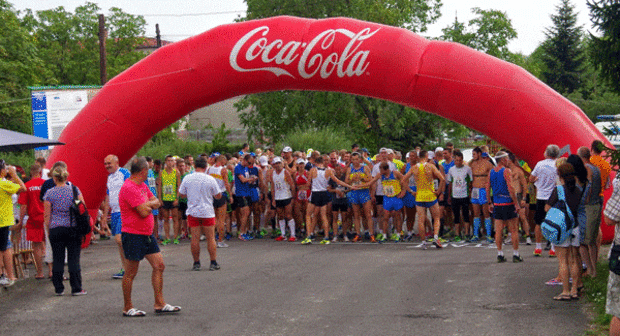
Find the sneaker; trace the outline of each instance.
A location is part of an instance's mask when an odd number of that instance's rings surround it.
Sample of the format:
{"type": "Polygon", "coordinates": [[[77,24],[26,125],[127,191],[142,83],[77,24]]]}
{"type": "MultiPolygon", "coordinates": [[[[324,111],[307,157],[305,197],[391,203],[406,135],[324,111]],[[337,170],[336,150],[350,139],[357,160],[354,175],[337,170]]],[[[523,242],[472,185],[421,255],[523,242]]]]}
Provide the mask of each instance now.
{"type": "Polygon", "coordinates": [[[198,263],[194,263],[196,264],[193,264],[192,269],[192,271],[200,271],[201,267],[202,266],[198,263]]]}
{"type": "Polygon", "coordinates": [[[301,243],[303,245],[305,245],[312,244],[312,240],[308,237],[304,239],[301,243]]]}
{"type": "Polygon", "coordinates": [[[540,257],[542,253],[542,249],[535,249],[533,255],[536,257],[540,257]]]}
{"type": "Polygon", "coordinates": [[[370,240],[371,238],[371,236],[369,232],[365,232],[364,234],[364,238],[367,240],[370,240]]]}
{"type": "Polygon", "coordinates": [[[453,241],[459,243],[457,242],[461,242],[461,240],[462,240],[460,236],[456,236],[453,240],[453,241]]]}
{"type": "Polygon", "coordinates": [[[222,241],[221,242],[217,242],[217,247],[220,248],[225,248],[229,247],[229,245],[222,241]]]}
{"type": "Polygon", "coordinates": [[[260,232],[259,234],[261,238],[266,236],[268,234],[267,230],[263,228],[260,232]]]}
{"type": "Polygon", "coordinates": [[[64,292],[56,292],[55,295],[58,296],[63,296],[64,294],[64,292]]]}
{"type": "Polygon", "coordinates": [[[200,236],[200,241],[205,241],[206,240],[206,236],[204,234],[200,236]]]}
{"type": "Polygon", "coordinates": [[[498,255],[497,258],[497,262],[500,263],[506,262],[506,258],[502,255],[498,255]]]}
{"type": "Polygon", "coordinates": [[[387,236],[385,235],[381,235],[381,238],[376,240],[380,243],[383,243],[387,241],[387,236]]]}
{"type": "Polygon", "coordinates": [[[532,241],[530,237],[528,237],[530,236],[526,237],[526,245],[532,245],[532,241]]]}
{"type": "Polygon", "coordinates": [[[124,270],[120,269],[122,270],[120,272],[113,275],[112,276],[113,279],[121,279],[123,278],[125,273],[124,270]]]}
{"type": "Polygon", "coordinates": [[[376,243],[377,242],[374,236],[370,236],[370,242],[372,243],[376,243]]]}
{"type": "Polygon", "coordinates": [[[381,241],[384,236],[382,233],[378,233],[375,238],[377,241],[381,241]]]}
{"type": "Polygon", "coordinates": [[[161,244],[161,245],[165,246],[169,244],[171,242],[170,239],[164,239],[161,244]]]}
{"type": "Polygon", "coordinates": [[[549,257],[552,258],[556,257],[556,252],[554,250],[550,250],[549,253],[549,257]]]}
{"type": "Polygon", "coordinates": [[[423,240],[421,246],[421,247],[423,250],[427,250],[428,246],[427,248],[427,244],[426,240],[423,240]]]}
{"type": "Polygon", "coordinates": [[[523,262],[523,258],[519,255],[520,256],[513,255],[513,263],[523,262]]]}
{"type": "Polygon", "coordinates": [[[295,236],[291,236],[288,240],[290,242],[295,242],[297,240],[295,236]]]}
{"type": "Polygon", "coordinates": [[[14,285],[15,284],[15,280],[13,280],[6,278],[4,278],[0,280],[0,285],[4,287],[10,287],[14,285]]]}
{"type": "Polygon", "coordinates": [[[413,234],[410,234],[406,236],[405,239],[407,241],[411,241],[413,238],[413,234]]]}
{"type": "Polygon", "coordinates": [[[281,236],[279,236],[274,240],[277,241],[285,241],[286,239],[286,237],[279,235],[281,236]]]}
{"type": "Polygon", "coordinates": [[[441,237],[439,237],[439,241],[442,243],[448,243],[449,241],[441,237]]]}
{"type": "Polygon", "coordinates": [[[333,237],[332,242],[336,243],[340,240],[338,240],[338,236],[334,236],[334,239],[333,237]]]}
{"type": "Polygon", "coordinates": [[[219,264],[210,264],[209,271],[213,271],[221,269],[220,268],[219,264]]]}
{"type": "Polygon", "coordinates": [[[83,290],[80,290],[82,291],[72,293],[71,295],[74,296],[78,296],[87,295],[87,291],[83,290]]]}
{"type": "Polygon", "coordinates": [[[178,237],[173,240],[173,244],[178,245],[180,242],[178,237]]]}
{"type": "Polygon", "coordinates": [[[442,244],[440,240],[441,239],[437,239],[433,241],[433,245],[438,249],[439,249],[443,248],[442,244]]]}
{"type": "Polygon", "coordinates": [[[473,236],[469,241],[469,242],[474,243],[478,243],[480,241],[479,237],[475,236],[473,236]]]}
{"type": "Polygon", "coordinates": [[[401,241],[400,240],[400,236],[398,234],[394,233],[393,235],[392,233],[391,240],[395,242],[401,241]]]}
{"type": "Polygon", "coordinates": [[[511,244],[512,240],[512,237],[510,232],[504,240],[504,244],[507,244],[505,245],[511,244]]]}
{"type": "Polygon", "coordinates": [[[249,239],[246,234],[241,234],[237,237],[241,240],[244,241],[248,241],[249,239]]]}
{"type": "MultiPolygon", "coordinates": [[[[225,239],[228,240],[230,240],[232,237],[233,236],[229,233],[226,233],[225,239]]],[[[202,236],[201,239],[202,241],[202,236]]],[[[206,240],[206,237],[205,238],[206,240]]]]}
{"type": "Polygon", "coordinates": [[[320,244],[323,245],[329,245],[330,243],[330,239],[329,241],[328,237],[324,238],[323,240],[321,240],[320,244]]]}
{"type": "Polygon", "coordinates": [[[356,234],[354,238],[353,237],[352,242],[361,242],[362,240],[362,238],[358,235],[356,234]]]}
{"type": "Polygon", "coordinates": [[[486,239],[487,243],[492,244],[496,241],[492,238],[488,237],[486,239]]]}

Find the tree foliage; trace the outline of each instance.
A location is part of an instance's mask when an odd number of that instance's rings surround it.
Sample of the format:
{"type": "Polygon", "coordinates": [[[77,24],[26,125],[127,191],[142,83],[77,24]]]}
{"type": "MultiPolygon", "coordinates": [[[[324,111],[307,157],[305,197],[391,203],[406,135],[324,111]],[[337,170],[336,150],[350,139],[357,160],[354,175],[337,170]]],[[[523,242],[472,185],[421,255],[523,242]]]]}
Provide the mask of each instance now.
{"type": "Polygon", "coordinates": [[[587,3],[590,10],[590,15],[593,26],[601,35],[600,37],[590,33],[592,41],[591,52],[592,62],[596,68],[600,71],[601,78],[607,82],[616,93],[620,93],[620,3],[616,0],[588,0],[587,3]]]}

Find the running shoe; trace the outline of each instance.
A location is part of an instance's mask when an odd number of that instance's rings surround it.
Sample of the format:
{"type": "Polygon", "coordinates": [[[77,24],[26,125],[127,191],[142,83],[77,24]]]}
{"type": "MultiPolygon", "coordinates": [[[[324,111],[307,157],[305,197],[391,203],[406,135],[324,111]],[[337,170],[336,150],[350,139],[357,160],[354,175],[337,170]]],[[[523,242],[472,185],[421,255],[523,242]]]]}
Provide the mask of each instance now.
{"type": "Polygon", "coordinates": [[[241,234],[237,237],[241,240],[244,241],[248,241],[249,239],[246,234],[241,234]]]}
{"type": "Polygon", "coordinates": [[[442,243],[448,243],[449,241],[441,237],[439,237],[439,241],[442,243]]]}
{"type": "Polygon", "coordinates": [[[462,240],[460,236],[456,236],[453,240],[453,241],[459,243],[457,242],[461,242],[461,240],[462,240]]]}
{"type": "Polygon", "coordinates": [[[125,272],[122,268],[120,272],[113,275],[112,276],[113,279],[123,279],[125,272]]]}
{"type": "Polygon", "coordinates": [[[214,263],[210,264],[209,271],[213,271],[221,269],[220,268],[219,264],[212,264],[214,263]]]}
{"type": "Polygon", "coordinates": [[[498,255],[497,258],[497,262],[500,263],[506,262],[506,258],[502,255],[498,255]]]}
{"type": "Polygon", "coordinates": [[[511,233],[509,233],[504,240],[504,244],[509,245],[507,244],[511,244],[512,240],[512,238],[511,233]]]}
{"type": "Polygon", "coordinates": [[[261,238],[266,236],[268,234],[267,230],[263,228],[260,232],[260,234],[261,238]]]}
{"type": "Polygon", "coordinates": [[[308,237],[304,239],[301,243],[303,245],[305,245],[312,244],[312,240],[308,237]]]}
{"type": "Polygon", "coordinates": [[[332,242],[336,243],[337,242],[339,241],[338,238],[337,234],[332,240],[332,242]]]}
{"type": "Polygon", "coordinates": [[[441,239],[436,239],[433,241],[433,245],[438,249],[439,249],[443,248],[442,244],[440,240],[441,239]]]}
{"type": "MultiPolygon", "coordinates": [[[[228,240],[230,240],[232,237],[233,236],[229,233],[226,233],[225,239],[228,240]]],[[[201,236],[201,241],[203,236],[204,238],[204,236],[205,235],[201,236]]],[[[206,237],[205,238],[206,240],[206,237]]]]}
{"type": "Polygon", "coordinates": [[[283,236],[279,236],[274,240],[279,241],[285,241],[286,239],[287,238],[283,236]]]}
{"type": "Polygon", "coordinates": [[[381,235],[381,238],[380,238],[376,240],[380,243],[383,243],[387,241],[387,237],[385,235],[381,235]]]}
{"type": "Polygon", "coordinates": [[[408,234],[405,238],[406,241],[411,241],[413,238],[413,234],[408,234]]]}
{"type": "Polygon", "coordinates": [[[288,240],[290,242],[295,242],[297,240],[295,236],[291,236],[288,240]]]}
{"type": "Polygon", "coordinates": [[[523,262],[523,258],[520,256],[513,255],[513,263],[523,262]]]}
{"type": "Polygon", "coordinates": [[[195,263],[194,265],[193,263],[192,270],[193,271],[200,271],[201,266],[200,263],[195,263]]]}
{"type": "Polygon", "coordinates": [[[205,235],[201,235],[199,239],[201,240],[199,241],[205,241],[206,240],[206,236],[205,235]]]}
{"type": "Polygon", "coordinates": [[[364,238],[367,240],[370,240],[371,238],[371,236],[369,232],[365,232],[364,234],[364,238]]]}
{"type": "Polygon", "coordinates": [[[530,236],[526,237],[526,245],[532,245],[532,241],[530,237],[528,237],[530,236]]]}
{"type": "Polygon", "coordinates": [[[5,277],[1,279],[0,280],[0,285],[4,287],[10,287],[14,285],[15,284],[15,280],[13,280],[9,279],[5,277]]]}
{"type": "Polygon", "coordinates": [[[349,242],[350,241],[348,237],[348,235],[344,235],[344,236],[343,238],[344,242],[349,242]]]}
{"type": "Polygon", "coordinates": [[[555,278],[553,278],[545,283],[546,285],[555,286],[559,286],[563,285],[563,282],[555,278]]]}
{"type": "Polygon", "coordinates": [[[381,241],[384,236],[382,233],[378,233],[375,238],[376,238],[377,241],[381,241]]]}
{"type": "Polygon", "coordinates": [[[354,238],[353,237],[352,242],[361,242],[362,240],[362,238],[358,235],[356,234],[354,238]]]}
{"type": "Polygon", "coordinates": [[[178,237],[173,240],[173,244],[178,245],[180,242],[178,237]]]}
{"type": "Polygon", "coordinates": [[[229,245],[222,241],[220,242],[218,242],[217,245],[218,248],[225,248],[229,247],[229,245]]]}
{"type": "Polygon", "coordinates": [[[475,236],[473,236],[469,241],[469,242],[474,243],[478,243],[480,241],[479,237],[475,236]]]}
{"type": "Polygon", "coordinates": [[[391,240],[395,242],[399,242],[400,240],[400,236],[398,234],[394,233],[393,235],[392,233],[391,240]]]}
{"type": "Polygon", "coordinates": [[[370,236],[370,242],[372,243],[376,243],[377,242],[374,236],[370,236]]]}
{"type": "Polygon", "coordinates": [[[556,257],[556,252],[554,250],[550,250],[549,253],[549,257],[552,258],[556,257]]]}
{"type": "Polygon", "coordinates": [[[330,239],[329,241],[328,237],[326,237],[322,240],[321,240],[320,244],[323,245],[329,245],[330,243],[330,239]]]}
{"type": "Polygon", "coordinates": [[[170,239],[164,239],[161,244],[163,246],[164,246],[168,245],[171,241],[170,239]]]}
{"type": "Polygon", "coordinates": [[[542,253],[542,249],[535,249],[533,255],[536,257],[540,257],[542,253]]]}
{"type": "Polygon", "coordinates": [[[428,246],[427,248],[427,244],[426,240],[423,240],[421,246],[421,247],[423,250],[427,250],[428,246]]]}
{"type": "Polygon", "coordinates": [[[488,237],[486,239],[487,243],[492,244],[496,241],[492,238],[488,237]]]}

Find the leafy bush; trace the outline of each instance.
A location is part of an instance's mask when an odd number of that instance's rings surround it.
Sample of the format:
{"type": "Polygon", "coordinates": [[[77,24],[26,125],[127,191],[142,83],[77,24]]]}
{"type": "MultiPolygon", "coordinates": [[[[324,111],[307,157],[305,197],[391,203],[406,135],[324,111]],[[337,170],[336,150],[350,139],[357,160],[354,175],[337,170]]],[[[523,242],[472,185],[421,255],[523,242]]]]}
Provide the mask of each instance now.
{"type": "Polygon", "coordinates": [[[29,175],[29,167],[35,163],[35,159],[34,150],[29,150],[22,152],[0,152],[0,159],[5,160],[6,163],[13,166],[20,166],[23,168],[27,175],[29,175]]]}
{"type": "Polygon", "coordinates": [[[351,138],[351,135],[346,133],[344,130],[339,130],[329,127],[319,129],[308,129],[301,131],[288,134],[284,137],[282,141],[276,144],[275,148],[275,153],[279,153],[285,146],[289,146],[295,151],[305,151],[310,148],[320,151],[322,153],[327,153],[332,150],[346,149],[350,150],[351,146],[354,142],[351,138]]]}

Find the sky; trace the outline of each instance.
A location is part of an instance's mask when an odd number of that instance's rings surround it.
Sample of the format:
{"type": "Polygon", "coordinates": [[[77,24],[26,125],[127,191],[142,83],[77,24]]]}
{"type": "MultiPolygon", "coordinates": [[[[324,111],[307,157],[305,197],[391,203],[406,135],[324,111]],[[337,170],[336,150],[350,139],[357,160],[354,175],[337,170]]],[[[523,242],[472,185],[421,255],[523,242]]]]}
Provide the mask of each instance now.
{"type": "MultiPolygon", "coordinates": [[[[177,41],[203,32],[219,25],[231,23],[239,16],[243,16],[247,7],[243,0],[107,0],[90,0],[102,7],[102,13],[106,14],[111,7],[119,7],[128,13],[144,15],[147,22],[147,36],[155,37],[155,23],[159,24],[163,40],[177,41]]],[[[428,31],[421,35],[429,37],[437,37],[441,35],[441,29],[452,24],[456,15],[461,22],[466,22],[473,18],[470,8],[477,7],[484,9],[497,9],[505,12],[519,36],[508,45],[511,52],[519,52],[529,56],[545,38],[544,30],[551,25],[550,15],[555,13],[560,0],[442,0],[442,15],[436,23],[429,26],[428,31]]],[[[29,8],[35,11],[54,8],[61,5],[67,10],[73,11],[75,7],[85,4],[86,0],[9,0],[18,11],[29,8]]],[[[586,0],[571,0],[578,14],[578,23],[588,31],[592,31],[586,0]]]]}

